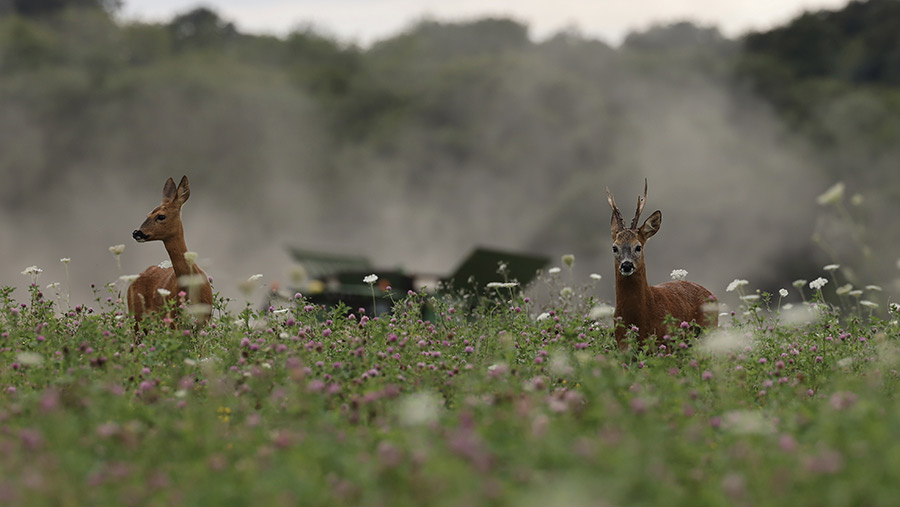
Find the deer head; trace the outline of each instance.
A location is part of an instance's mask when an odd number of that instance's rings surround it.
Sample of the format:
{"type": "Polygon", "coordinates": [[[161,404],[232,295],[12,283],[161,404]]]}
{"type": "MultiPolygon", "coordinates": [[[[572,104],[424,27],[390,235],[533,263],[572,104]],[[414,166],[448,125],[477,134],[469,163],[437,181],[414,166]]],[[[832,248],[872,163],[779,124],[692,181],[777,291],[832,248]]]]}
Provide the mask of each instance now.
{"type": "Polygon", "coordinates": [[[158,240],[165,242],[171,239],[183,237],[183,230],[180,212],[183,205],[190,196],[190,186],[187,176],[183,176],[177,188],[171,176],[164,185],[162,203],[151,211],[139,229],[133,231],[132,235],[135,240],[139,242],[158,240]]]}
{"type": "Polygon", "coordinates": [[[647,180],[645,179],[644,195],[638,197],[637,208],[630,227],[626,228],[622,215],[615,203],[613,196],[607,187],[608,202],[612,210],[610,226],[613,242],[612,248],[618,273],[623,276],[630,276],[644,267],[643,249],[647,240],[659,231],[661,224],[662,216],[661,211],[657,210],[638,228],[637,225],[646,200],[647,192],[647,180]]]}

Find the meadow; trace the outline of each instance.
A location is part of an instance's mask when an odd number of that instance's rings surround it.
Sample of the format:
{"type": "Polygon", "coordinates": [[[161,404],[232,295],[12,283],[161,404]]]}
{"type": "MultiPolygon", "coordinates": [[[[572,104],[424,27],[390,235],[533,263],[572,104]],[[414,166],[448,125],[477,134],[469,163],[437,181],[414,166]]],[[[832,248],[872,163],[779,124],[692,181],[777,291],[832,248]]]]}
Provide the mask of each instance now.
{"type": "Polygon", "coordinates": [[[565,266],[543,274],[528,292],[500,282],[463,297],[416,292],[390,295],[395,311],[372,318],[364,308],[322,309],[296,294],[282,306],[257,311],[250,303],[233,312],[219,296],[210,326],[197,329],[156,319],[138,336],[121,297],[128,279],[97,288],[93,305],[68,305],[62,285],[40,279],[40,268],[25,269],[31,290],[17,296],[12,288],[0,290],[0,502],[30,505],[135,504],[166,505],[896,505],[900,470],[900,406],[896,399],[900,359],[898,309],[878,302],[879,286],[824,301],[824,280],[840,283],[838,266],[827,266],[820,281],[800,281],[776,294],[759,293],[744,279],[714,291],[733,308],[721,307],[720,328],[695,340],[689,325],[673,322],[673,332],[655,349],[620,353],[612,335],[611,308],[589,296],[598,276],[581,284],[565,266]],[[422,318],[426,306],[435,311],[433,322],[422,318]]]}

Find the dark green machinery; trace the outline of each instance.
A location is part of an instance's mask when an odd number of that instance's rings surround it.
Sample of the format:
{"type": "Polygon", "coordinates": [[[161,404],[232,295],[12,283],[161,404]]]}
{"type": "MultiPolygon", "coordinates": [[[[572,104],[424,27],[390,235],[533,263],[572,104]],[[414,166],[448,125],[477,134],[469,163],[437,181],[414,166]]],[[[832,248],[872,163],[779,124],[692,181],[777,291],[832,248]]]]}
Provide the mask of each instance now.
{"type": "Polygon", "coordinates": [[[391,311],[391,300],[387,296],[389,290],[396,300],[405,297],[408,291],[425,290],[432,293],[482,293],[489,282],[518,282],[518,286],[508,289],[515,292],[531,282],[550,260],[545,256],[517,253],[478,247],[448,276],[407,273],[401,270],[376,268],[365,256],[318,252],[294,248],[288,250],[297,264],[297,276],[292,289],[302,293],[311,303],[328,307],[342,303],[354,311],[362,307],[368,312],[372,311],[374,289],[376,315],[391,311]],[[371,275],[376,275],[377,279],[371,285],[364,280],[371,275]]]}

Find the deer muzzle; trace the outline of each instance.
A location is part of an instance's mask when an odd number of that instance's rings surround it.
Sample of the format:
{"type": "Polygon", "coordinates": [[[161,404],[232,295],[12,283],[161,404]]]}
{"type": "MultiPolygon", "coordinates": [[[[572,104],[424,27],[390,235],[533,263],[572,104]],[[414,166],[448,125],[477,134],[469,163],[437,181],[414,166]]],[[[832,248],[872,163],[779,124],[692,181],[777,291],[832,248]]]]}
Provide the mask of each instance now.
{"type": "Polygon", "coordinates": [[[132,234],[133,238],[138,242],[142,243],[148,241],[150,238],[144,233],[140,230],[134,230],[132,234]]]}
{"type": "Polygon", "coordinates": [[[635,271],[635,267],[632,261],[623,261],[619,267],[619,272],[624,276],[628,276],[632,275],[635,271]]]}

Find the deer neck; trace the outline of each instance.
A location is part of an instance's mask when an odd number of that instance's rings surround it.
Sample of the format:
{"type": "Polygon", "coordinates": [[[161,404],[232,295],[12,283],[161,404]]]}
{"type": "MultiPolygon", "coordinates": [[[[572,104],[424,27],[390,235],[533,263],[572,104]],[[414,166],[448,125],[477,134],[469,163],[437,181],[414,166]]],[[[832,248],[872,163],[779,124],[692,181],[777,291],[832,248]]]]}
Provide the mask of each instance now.
{"type": "Polygon", "coordinates": [[[185,258],[185,253],[188,251],[185,243],[183,231],[179,228],[178,233],[165,240],[164,243],[165,248],[170,258],[176,277],[180,277],[192,274],[196,272],[196,268],[192,268],[185,258]]]}
{"type": "Polygon", "coordinates": [[[640,266],[631,276],[625,276],[616,271],[616,316],[621,317],[626,325],[637,325],[641,327],[647,312],[647,303],[649,295],[649,287],[646,276],[646,270],[644,266],[640,266]]]}

